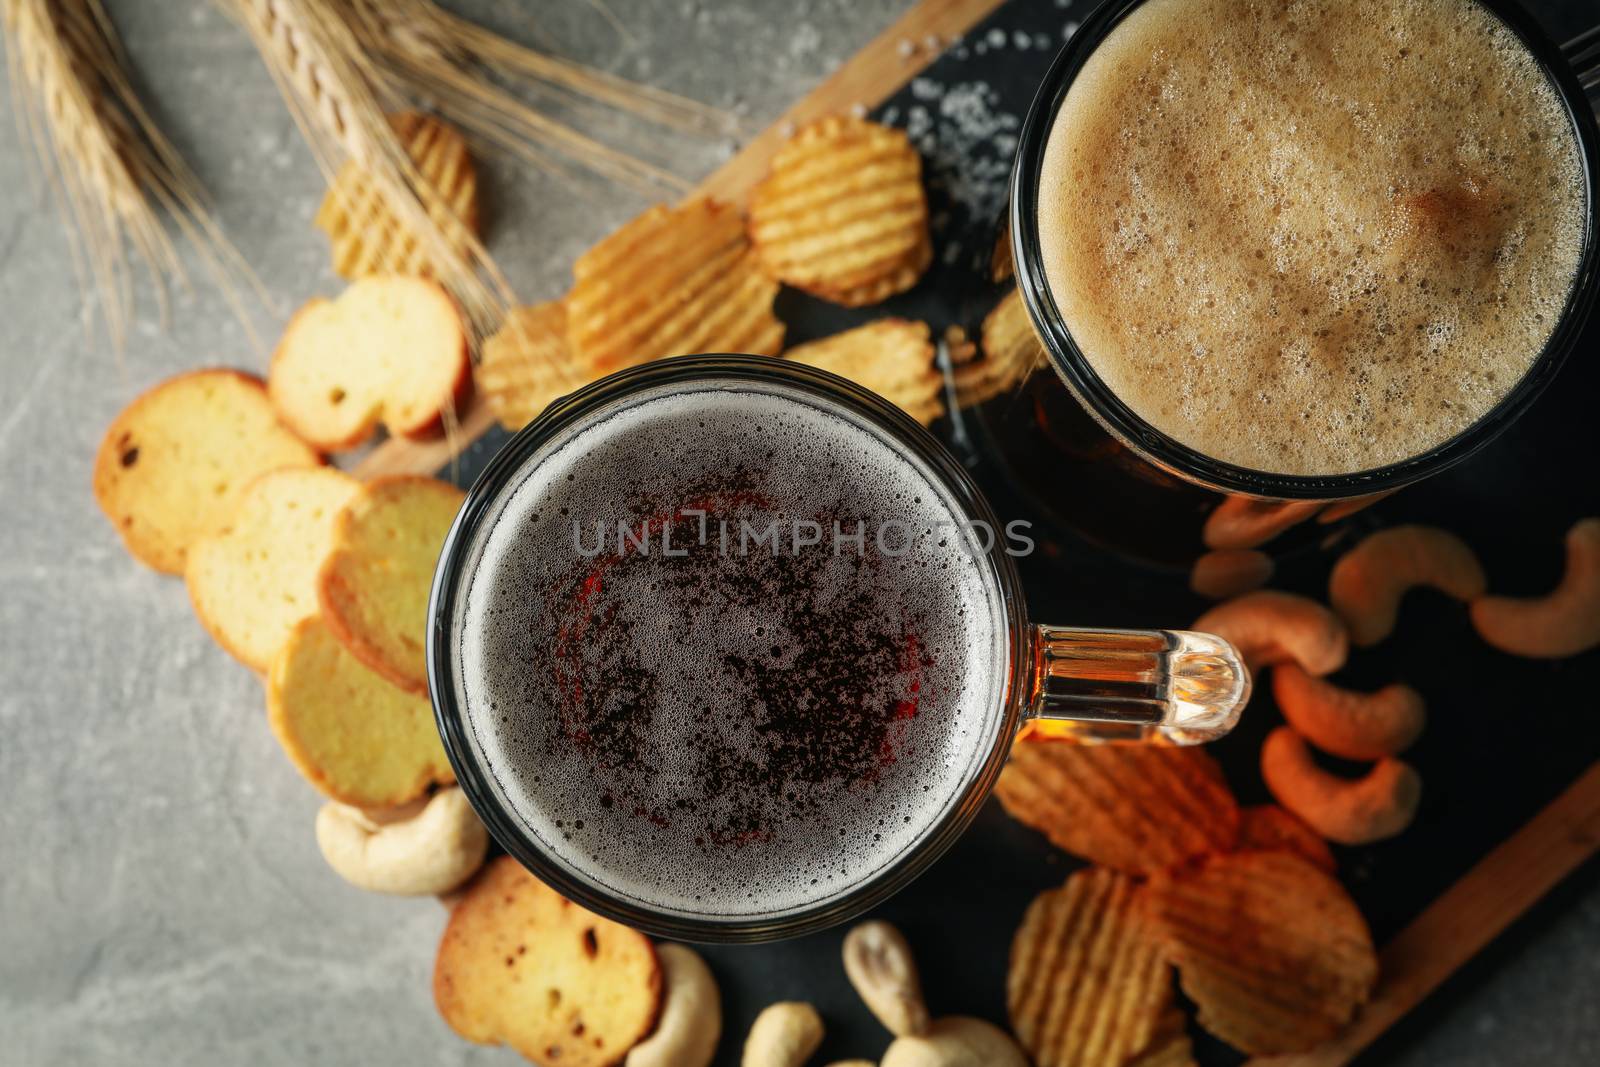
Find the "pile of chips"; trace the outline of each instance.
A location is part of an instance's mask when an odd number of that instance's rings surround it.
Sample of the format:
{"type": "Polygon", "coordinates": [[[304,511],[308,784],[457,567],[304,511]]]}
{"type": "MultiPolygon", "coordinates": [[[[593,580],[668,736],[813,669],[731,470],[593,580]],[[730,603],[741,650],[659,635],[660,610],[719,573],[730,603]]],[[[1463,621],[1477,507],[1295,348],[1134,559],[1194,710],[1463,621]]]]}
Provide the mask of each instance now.
{"type": "Polygon", "coordinates": [[[1214,761],[1199,749],[1082,744],[1063,738],[1032,737],[1019,742],[995,792],[1008,812],[1064,849],[1097,864],[1035,898],[1014,937],[1006,996],[1014,1030],[1039,1067],[1074,1067],[1091,1064],[1181,1065],[1194,1063],[1181,1009],[1174,1002],[1172,970],[1203,1028],[1249,1055],[1271,1055],[1308,1050],[1337,1034],[1369,996],[1378,975],[1370,932],[1353,902],[1332,875],[1333,858],[1323,840],[1288,813],[1274,806],[1240,809],[1214,761]]]}
{"type": "Polygon", "coordinates": [[[783,352],[785,328],[772,309],[783,283],[851,308],[877,303],[914,286],[932,260],[920,158],[903,132],[858,118],[832,116],[800,128],[775,156],[769,176],[752,191],[748,218],[734,206],[707,199],[650,208],[582,255],[574,265],[574,286],[562,300],[515,311],[484,347],[476,383],[491,410],[508,429],[518,429],[574,387],[628,366],[677,355],[708,353],[783,354],[848,378],[888,398],[926,426],[944,412],[943,379],[934,364],[935,351],[926,324],[891,317],[783,352]]]}

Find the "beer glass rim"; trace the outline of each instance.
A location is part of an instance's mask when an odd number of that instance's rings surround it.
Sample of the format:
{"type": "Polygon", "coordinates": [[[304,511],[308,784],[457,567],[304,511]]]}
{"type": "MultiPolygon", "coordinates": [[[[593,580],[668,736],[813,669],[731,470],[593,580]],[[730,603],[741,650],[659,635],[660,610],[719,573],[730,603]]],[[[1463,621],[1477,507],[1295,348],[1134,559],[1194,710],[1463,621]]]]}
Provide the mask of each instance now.
{"type": "Polygon", "coordinates": [[[1273,499],[1336,499],[1367,495],[1399,488],[1448,468],[1483,448],[1521,416],[1551,381],[1575,346],[1600,286],[1600,236],[1597,232],[1600,192],[1600,138],[1593,110],[1560,49],[1519,5],[1505,0],[1471,0],[1497,17],[1517,35],[1556,90],[1578,144],[1585,198],[1582,249],[1577,270],[1552,334],[1523,378],[1489,411],[1445,442],[1398,462],[1358,472],[1323,475],[1296,475],[1259,470],[1215,459],[1161,431],[1136,414],[1098,375],[1072,336],[1048,286],[1037,224],[1037,207],[1046,148],[1056,116],[1072,84],[1090,56],[1127,15],[1147,0],[1105,0],[1081,25],[1054,60],[1022,126],[1014,165],[1008,220],[1018,289],[1053,367],[1085,409],[1116,438],[1158,466],[1216,491],[1273,499]]]}
{"type": "Polygon", "coordinates": [[[954,797],[947,812],[913,845],[864,883],[832,900],[770,916],[701,917],[652,910],[580,877],[543,849],[529,829],[499,801],[488,771],[475,757],[464,710],[457,702],[458,664],[450,627],[466,583],[469,552],[481,523],[527,460],[544,444],[613,400],[665,384],[698,389],[723,382],[784,385],[864,418],[925,463],[968,515],[1001,529],[989,504],[963,467],[930,432],[888,401],[842,377],[802,364],[768,357],[718,354],[664,359],[621,370],[556,401],[501,448],[474,482],[444,542],[430,594],[425,657],[436,723],[458,784],[496,841],[531,872],[571,900],[596,913],[660,937],[702,942],[755,942],[791,937],[833,926],[880,904],[926,870],[971,824],[995,784],[1021,720],[1026,685],[1028,624],[1018,574],[996,537],[985,552],[999,594],[1007,656],[992,746],[954,797]]]}

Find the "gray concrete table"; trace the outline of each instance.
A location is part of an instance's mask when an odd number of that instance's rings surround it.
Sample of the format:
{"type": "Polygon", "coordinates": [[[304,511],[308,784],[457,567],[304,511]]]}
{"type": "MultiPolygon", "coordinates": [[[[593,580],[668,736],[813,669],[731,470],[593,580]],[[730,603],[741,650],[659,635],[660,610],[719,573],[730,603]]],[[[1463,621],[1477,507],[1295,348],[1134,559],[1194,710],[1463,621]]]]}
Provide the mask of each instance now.
{"type": "MultiPolygon", "coordinates": [[[[10,122],[0,134],[0,832],[0,1064],[515,1063],[511,1053],[467,1046],[443,1025],[432,1007],[428,975],[444,912],[432,902],[384,899],[350,891],[323,866],[310,830],[318,800],[279,753],[264,723],[259,684],[207,638],[193,618],[182,583],[147,571],[127,558],[88,492],[92,457],[104,426],[139,389],[200,363],[266,367],[192,255],[195,292],[176,297],[170,327],[162,328],[144,284],[126,352],[119,360],[96,327],[86,331],[66,242],[10,122]]],[[[338,292],[323,238],[309,226],[323,182],[247,38],[206,0],[108,0],[156,116],[212,192],[223,224],[279,306],[253,312],[259,334],[274,338],[287,311],[311,294],[338,292]]],[[[889,23],[907,0],[767,0],[735,5],[702,0],[606,0],[626,34],[583,1],[453,0],[451,5],[508,33],[746,115],[758,128],[889,23]]],[[[1589,876],[1509,937],[1427,1025],[1391,1053],[1402,1063],[1600,1063],[1600,891],[1589,876]]],[[[556,181],[491,159],[484,172],[495,252],[526,299],[556,296],[577,253],[646,204],[642,197],[597,183],[587,199],[556,181]]],[[[737,146],[672,138],[651,141],[657,159],[688,178],[707,173],[737,146]]]]}

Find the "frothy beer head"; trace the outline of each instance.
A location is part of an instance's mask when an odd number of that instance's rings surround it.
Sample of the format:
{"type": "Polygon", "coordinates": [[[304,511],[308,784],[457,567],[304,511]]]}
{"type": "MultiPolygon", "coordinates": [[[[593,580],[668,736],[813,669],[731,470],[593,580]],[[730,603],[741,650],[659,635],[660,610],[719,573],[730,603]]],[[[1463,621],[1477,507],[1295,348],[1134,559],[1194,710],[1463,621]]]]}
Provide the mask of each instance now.
{"type": "Polygon", "coordinates": [[[1002,726],[1007,655],[1004,608],[991,561],[959,529],[963,512],[947,488],[882,430],[786,385],[653,386],[617,400],[540,447],[516,473],[466,549],[466,584],[453,625],[467,738],[505,806],[553,860],[574,876],[638,906],[691,918],[780,916],[840,898],[929,837],[993,751],[1002,726]]]}
{"type": "Polygon", "coordinates": [[[1284,475],[1325,475],[1364,471],[1422,454],[1469,428],[1517,384],[1544,348],[1568,299],[1580,258],[1586,209],[1579,146],[1559,97],[1535,59],[1503,23],[1471,0],[1149,0],[1130,13],[1092,53],[1066,94],[1047,142],[1036,210],[1045,277],[1070,333],[1095,372],[1139,417],[1176,440],[1218,460],[1284,475]]]}

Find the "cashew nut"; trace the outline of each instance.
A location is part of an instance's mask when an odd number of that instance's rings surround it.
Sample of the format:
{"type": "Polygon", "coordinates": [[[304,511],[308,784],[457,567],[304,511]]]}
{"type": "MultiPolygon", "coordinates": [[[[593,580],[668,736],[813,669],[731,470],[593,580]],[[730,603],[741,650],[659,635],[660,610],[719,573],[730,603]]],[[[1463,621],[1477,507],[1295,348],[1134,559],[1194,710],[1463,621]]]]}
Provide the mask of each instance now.
{"type": "Polygon", "coordinates": [[[419,811],[408,813],[372,813],[335,802],[326,803],[318,813],[315,826],[318,845],[329,866],[346,881],[368,891],[404,895],[444,894],[464,882],[483,863],[489,836],[460,789],[453,786],[435,793],[419,811]]]}
{"type": "Polygon", "coordinates": [[[1559,585],[1548,595],[1534,598],[1482,597],[1471,605],[1471,619],[1482,640],[1503,651],[1532,658],[1558,658],[1575,655],[1600,645],[1600,518],[1591,517],[1578,521],[1566,534],[1566,567],[1559,585]]]}
{"type": "Polygon", "coordinates": [[[820,1045],[825,1034],[822,1020],[812,1005],[802,1002],[780,1002],[769,1006],[757,1016],[746,1039],[741,1060],[742,1067],[801,1067],[820,1045]]]}
{"type": "Polygon", "coordinates": [[[1202,538],[1208,549],[1244,549],[1255,548],[1310,517],[1323,507],[1323,501],[1270,501],[1241,496],[1229,496],[1210,513],[1203,527],[1202,538]]]}
{"type": "Polygon", "coordinates": [[[721,1032],[722,1020],[720,993],[712,973],[699,955],[684,945],[664,944],[657,947],[657,956],[663,972],[662,1008],[653,1033],[629,1051],[624,1062],[625,1067],[708,1067],[714,1056],[721,1032]]]}
{"type": "Polygon", "coordinates": [[[975,1018],[954,1016],[935,1020],[924,1034],[898,1037],[889,1047],[880,1063],[880,1067],[1028,1067],[1028,1061],[1014,1040],[1002,1030],[987,1022],[975,1018]]]}
{"type": "Polygon", "coordinates": [[[1273,572],[1274,566],[1270,557],[1260,551],[1249,549],[1221,549],[1208,552],[1197,559],[1191,570],[1190,587],[1196,593],[1209,599],[1221,600],[1248,592],[1266,584],[1273,572]]]}
{"type": "Polygon", "coordinates": [[[1343,625],[1329,609],[1308,598],[1276,591],[1256,591],[1212,607],[1193,624],[1192,630],[1212,633],[1231,641],[1251,668],[1292,660],[1314,676],[1326,675],[1344,665],[1348,652],[1348,639],[1343,625]]]}
{"type": "Polygon", "coordinates": [[[1382,530],[1365,538],[1336,563],[1330,577],[1329,593],[1332,606],[1345,623],[1354,642],[1369,647],[1390,634],[1394,628],[1400,601],[1406,592],[1415,586],[1431,586],[1461,601],[1471,601],[1484,595],[1487,583],[1483,570],[1473,550],[1454,534],[1432,527],[1409,525],[1382,530]]]}
{"type": "Polygon", "coordinates": [[[879,920],[857,925],[845,938],[842,951],[845,970],[850,982],[872,1013],[895,1036],[922,1033],[928,1028],[929,1018],[913,956],[904,936],[891,924],[879,920]]]}
{"type": "Polygon", "coordinates": [[[1400,753],[1421,735],[1426,719],[1425,701],[1415,689],[1401,683],[1392,684],[1371,693],[1346,690],[1323,679],[1313,678],[1294,663],[1284,663],[1273,668],[1273,692],[1281,713],[1298,734],[1326,753],[1354,760],[1375,760],[1400,753]]]}
{"type": "Polygon", "coordinates": [[[1363,778],[1351,780],[1328,773],[1316,765],[1304,740],[1289,726],[1281,726],[1268,735],[1261,752],[1261,771],[1267,787],[1277,801],[1325,838],[1346,845],[1361,845],[1393,837],[1405,829],[1415,816],[1421,797],[1421,779],[1411,766],[1391,756],[1377,761],[1363,778]]]}

